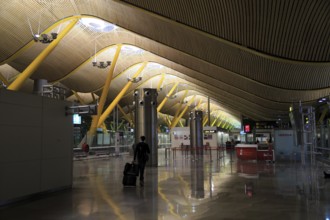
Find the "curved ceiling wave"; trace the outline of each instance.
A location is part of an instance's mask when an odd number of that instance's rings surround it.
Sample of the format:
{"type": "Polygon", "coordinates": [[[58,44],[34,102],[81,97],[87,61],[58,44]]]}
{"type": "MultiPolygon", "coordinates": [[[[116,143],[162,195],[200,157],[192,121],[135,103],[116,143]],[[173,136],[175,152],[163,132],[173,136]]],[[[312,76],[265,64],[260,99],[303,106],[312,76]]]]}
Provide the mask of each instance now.
{"type": "MultiPolygon", "coordinates": [[[[106,52],[97,54],[97,58],[112,61],[115,51],[115,45],[121,44],[125,47],[129,44],[148,52],[150,56],[138,54],[131,56],[123,49],[120,54],[113,74],[114,78],[107,102],[109,103],[128,81],[129,76],[119,75],[132,65],[143,62],[154,62],[171,69],[168,73],[173,73],[177,76],[196,86],[195,91],[207,96],[236,116],[240,114],[262,120],[274,119],[286,112],[291,102],[302,101],[314,101],[330,93],[329,80],[330,63],[323,59],[328,53],[327,19],[329,12],[328,3],[323,0],[313,2],[305,0],[279,0],[274,2],[251,0],[240,2],[236,0],[211,1],[181,0],[174,3],[180,6],[173,10],[172,0],[158,2],[162,12],[157,15],[120,1],[89,0],[75,1],[52,0],[48,1],[31,0],[15,1],[0,1],[0,34],[2,41],[0,45],[0,60],[10,59],[9,65],[16,69],[10,69],[1,64],[0,74],[11,81],[47,46],[34,42],[32,33],[37,31],[38,22],[41,21],[40,32],[48,33],[65,28],[66,24],[56,25],[62,19],[69,19],[72,15],[99,17],[105,22],[110,22],[119,26],[103,26],[89,19],[85,22],[80,22],[68,33],[54,50],[40,65],[30,79],[43,77],[52,81],[60,79],[63,85],[77,92],[93,91],[100,95],[99,91],[109,70],[93,68],[91,61],[96,52],[113,45],[114,47],[106,52]],[[182,21],[177,22],[160,16],[167,13],[173,13],[181,19],[187,19],[187,25],[182,21]],[[316,31],[313,36],[306,34],[309,30],[318,30],[321,25],[323,31],[316,31]],[[305,26],[310,20],[315,26],[305,26]],[[193,28],[195,24],[206,29],[193,28]],[[289,8],[293,11],[288,19],[289,8]],[[191,8],[179,11],[180,7],[191,8]],[[301,13],[305,13],[306,18],[302,18],[301,13]],[[219,20],[209,20],[213,16],[219,20]],[[305,38],[303,43],[297,38],[305,38]],[[284,52],[286,56],[275,54],[284,52]],[[227,34],[228,39],[219,33],[227,34]],[[31,29],[28,24],[28,19],[31,24],[31,29]],[[298,32],[292,31],[298,28],[298,32]]],[[[135,4],[147,4],[146,9],[155,3],[142,0],[135,4]]],[[[163,109],[175,112],[169,102],[163,109]]],[[[140,83],[146,81],[154,87],[157,82],[144,79],[140,83]]],[[[148,76],[163,73],[155,71],[148,76]]],[[[132,88],[141,84],[134,83],[132,88]]],[[[121,102],[125,107],[125,98],[121,102]]],[[[31,87],[31,79],[27,84],[31,87]]]]}
{"type": "Polygon", "coordinates": [[[210,0],[206,1],[202,0],[183,0],[179,1],[175,0],[160,1],[146,0],[137,1],[133,0],[123,0],[123,1],[191,27],[249,48],[274,56],[295,60],[317,62],[325,62],[330,61],[330,45],[322,40],[330,37],[330,15],[328,11],[330,7],[330,2],[326,0],[287,0],[271,1],[249,0],[244,1],[236,0],[210,0]]]}

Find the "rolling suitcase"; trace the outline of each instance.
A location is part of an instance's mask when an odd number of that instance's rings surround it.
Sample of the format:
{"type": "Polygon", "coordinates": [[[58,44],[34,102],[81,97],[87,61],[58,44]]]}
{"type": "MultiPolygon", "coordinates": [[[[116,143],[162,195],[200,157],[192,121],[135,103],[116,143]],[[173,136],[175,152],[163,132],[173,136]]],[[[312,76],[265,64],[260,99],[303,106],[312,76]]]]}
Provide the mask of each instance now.
{"type": "Polygon", "coordinates": [[[135,175],[128,174],[124,174],[123,179],[123,183],[124,187],[135,187],[136,185],[136,179],[137,179],[135,175]]]}
{"type": "Polygon", "coordinates": [[[139,170],[138,169],[138,165],[130,163],[126,163],[125,165],[123,175],[124,173],[122,184],[126,187],[132,187],[136,186],[136,181],[138,174],[139,170]]]}

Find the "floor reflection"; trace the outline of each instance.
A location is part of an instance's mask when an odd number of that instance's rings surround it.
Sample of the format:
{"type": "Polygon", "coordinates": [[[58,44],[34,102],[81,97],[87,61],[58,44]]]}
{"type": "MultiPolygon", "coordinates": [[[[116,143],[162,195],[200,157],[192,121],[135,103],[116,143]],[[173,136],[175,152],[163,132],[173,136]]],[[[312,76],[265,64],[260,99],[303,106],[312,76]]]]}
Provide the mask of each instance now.
{"type": "Polygon", "coordinates": [[[159,167],[146,167],[145,187],[127,188],[122,187],[123,170],[125,163],[132,160],[131,156],[117,157],[111,157],[99,160],[74,161],[74,182],[72,190],[53,194],[9,207],[0,209],[0,219],[59,219],[63,220],[96,219],[147,220],[164,219],[168,220],[175,219],[233,219],[237,220],[250,219],[256,220],[263,219],[290,219],[309,220],[330,218],[330,179],[324,179],[323,171],[329,169],[321,164],[302,167],[299,163],[294,161],[270,163],[238,160],[233,151],[205,151],[201,154],[190,151],[172,153],[165,158],[165,151],[159,151],[159,167]]]}

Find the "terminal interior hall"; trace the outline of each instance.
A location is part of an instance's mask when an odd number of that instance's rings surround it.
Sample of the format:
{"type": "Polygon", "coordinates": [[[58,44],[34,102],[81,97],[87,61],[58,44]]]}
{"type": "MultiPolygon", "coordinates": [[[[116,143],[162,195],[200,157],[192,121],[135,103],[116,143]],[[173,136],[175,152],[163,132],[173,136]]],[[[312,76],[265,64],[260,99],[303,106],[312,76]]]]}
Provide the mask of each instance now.
{"type": "Polygon", "coordinates": [[[0,220],[82,220],[86,219],[153,220],[201,219],[246,220],[330,220],[330,0],[207,0],[25,0],[0,1],[0,220]],[[139,176],[130,176],[137,181],[129,186],[125,183],[127,165],[141,166],[133,159],[142,135],[151,150],[144,172],[144,183],[139,182],[139,176]]]}

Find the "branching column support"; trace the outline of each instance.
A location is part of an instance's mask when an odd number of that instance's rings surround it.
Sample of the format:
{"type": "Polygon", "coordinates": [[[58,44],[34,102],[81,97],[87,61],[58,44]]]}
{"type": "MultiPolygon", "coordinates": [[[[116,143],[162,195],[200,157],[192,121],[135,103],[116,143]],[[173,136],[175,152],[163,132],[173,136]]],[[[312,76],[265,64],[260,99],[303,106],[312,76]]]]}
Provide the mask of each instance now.
{"type": "Polygon", "coordinates": [[[92,92],[91,94],[94,104],[96,101],[95,94],[92,92]]]}
{"type": "Polygon", "coordinates": [[[125,112],[119,104],[117,104],[118,108],[123,115],[125,119],[129,122],[131,126],[133,126],[133,122],[125,112]]]}
{"type": "Polygon", "coordinates": [[[319,119],[318,124],[322,124],[325,117],[329,110],[328,108],[325,108],[322,113],[319,119]]]}
{"type": "Polygon", "coordinates": [[[132,120],[134,120],[133,111],[133,109],[129,106],[131,105],[127,105],[130,117],[131,121],[133,122],[132,125],[134,128],[134,123],[136,123],[132,120]]]}
{"type": "Polygon", "coordinates": [[[204,128],[207,123],[209,119],[208,115],[204,115],[203,122],[203,126],[204,128]]]}
{"type": "MultiPolygon", "coordinates": [[[[121,99],[125,94],[130,87],[133,82],[131,81],[129,81],[120,92],[117,96],[103,113],[100,117],[97,125],[99,126],[99,125],[103,123],[108,116],[112,111],[117,104],[118,104],[121,99]]],[[[136,78],[143,70],[147,64],[147,62],[144,62],[138,70],[133,76],[132,78],[136,78]]]]}
{"type": "Polygon", "coordinates": [[[214,119],[213,123],[212,121],[211,127],[214,126],[214,125],[219,118],[221,114],[221,112],[219,112],[216,118],[217,119],[214,119]]]}
{"type": "Polygon", "coordinates": [[[186,97],[188,93],[188,90],[185,90],[185,92],[180,101],[179,107],[178,107],[172,120],[172,124],[174,121],[178,116],[183,104],[183,102],[186,97]]]}
{"type": "Polygon", "coordinates": [[[165,118],[166,123],[169,128],[171,124],[171,121],[168,115],[166,115],[165,118]]]}
{"type": "Polygon", "coordinates": [[[89,136],[93,136],[96,132],[97,126],[99,126],[105,121],[102,121],[102,123],[98,123],[102,113],[106,100],[109,90],[110,86],[113,76],[114,69],[116,65],[118,58],[119,57],[122,45],[120,44],[118,45],[117,46],[116,52],[115,54],[112,62],[111,63],[108,75],[100,97],[99,103],[98,104],[97,115],[92,117],[92,121],[91,126],[88,133],[89,136]]]}
{"type": "Polygon", "coordinates": [[[189,107],[192,103],[194,100],[196,96],[195,94],[193,97],[193,98],[190,99],[190,100],[183,110],[180,114],[172,123],[170,129],[171,127],[171,129],[175,127],[179,121],[183,116],[185,114],[189,107]]]}
{"type": "Polygon", "coordinates": [[[179,84],[179,82],[176,82],[172,88],[163,100],[158,106],[157,108],[157,112],[161,112],[160,111],[165,104],[169,97],[171,97],[171,96],[179,84]]]}
{"type": "Polygon", "coordinates": [[[225,124],[222,125],[222,128],[225,128],[227,125],[228,121],[225,121],[225,124]]]}
{"type": "Polygon", "coordinates": [[[46,58],[55,48],[59,43],[65,36],[75,25],[78,21],[80,17],[75,17],[72,22],[68,24],[62,32],[58,35],[57,39],[56,39],[47,46],[30,64],[16,79],[15,81],[11,83],[8,87],[9,90],[18,91],[26,80],[28,78],[33,74],[40,65],[46,58]]]}
{"type": "Polygon", "coordinates": [[[217,127],[221,127],[220,126],[224,120],[225,116],[221,116],[220,118],[220,122],[218,123],[217,127]]]}
{"type": "Polygon", "coordinates": [[[82,105],[85,105],[86,103],[84,101],[79,95],[76,91],[72,90],[70,91],[72,91],[74,95],[82,105]]]}
{"type": "Polygon", "coordinates": [[[158,84],[157,88],[157,92],[159,92],[163,83],[163,82],[165,78],[165,74],[163,72],[161,79],[158,84]]]}

